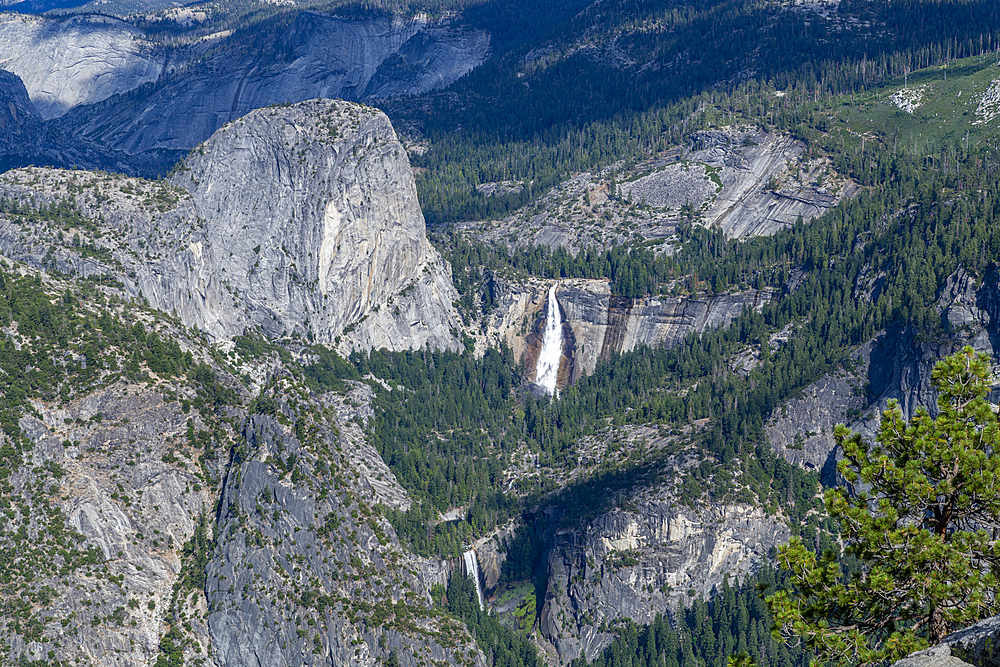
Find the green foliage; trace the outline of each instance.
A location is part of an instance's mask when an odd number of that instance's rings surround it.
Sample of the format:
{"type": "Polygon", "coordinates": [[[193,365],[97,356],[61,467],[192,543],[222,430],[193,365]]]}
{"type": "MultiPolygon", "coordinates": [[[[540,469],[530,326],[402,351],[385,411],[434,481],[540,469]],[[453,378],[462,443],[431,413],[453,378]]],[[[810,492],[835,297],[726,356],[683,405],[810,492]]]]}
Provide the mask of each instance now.
{"type": "Polygon", "coordinates": [[[968,347],[936,364],[931,380],[939,392],[936,418],[921,408],[908,424],[894,402],[883,413],[878,440],[869,446],[841,425],[834,434],[845,455],[838,468],[853,489],[833,488],[826,493],[827,512],[840,523],[848,554],[858,557],[863,571],[845,579],[833,553],[827,552],[818,558],[796,539],[780,550],[781,565],[791,572],[796,592],[779,592],[767,600],[775,618],[775,633],[802,637],[821,659],[843,664],[871,664],[894,660],[939,641],[948,633],[998,612],[1000,551],[995,538],[984,528],[1000,520],[1000,494],[995,483],[1000,473],[1000,424],[985,398],[989,388],[990,366],[988,357],[968,347]]]}
{"type": "Polygon", "coordinates": [[[669,617],[659,614],[650,625],[640,628],[630,621],[620,621],[608,629],[615,632],[616,637],[602,653],[590,663],[581,658],[571,663],[572,667],[613,667],[625,664],[641,667],[725,667],[730,657],[741,653],[746,657],[738,664],[744,667],[754,664],[764,667],[804,667],[809,664],[810,654],[799,647],[788,647],[772,639],[768,629],[773,621],[759,591],[787,587],[787,577],[766,566],[754,577],[749,577],[739,586],[731,586],[727,579],[712,600],[706,602],[699,598],[678,607],[672,623],[669,617]]]}
{"type": "Polygon", "coordinates": [[[606,278],[611,280],[612,295],[635,298],[659,293],[662,284],[674,276],[677,262],[667,256],[657,256],[649,248],[617,246],[604,251],[588,248],[582,249],[574,256],[561,246],[551,250],[543,246],[511,251],[489,247],[481,243],[471,243],[462,237],[453,234],[443,252],[453,267],[453,279],[460,294],[465,296],[476,283],[477,276],[472,274],[484,268],[495,270],[507,268],[539,277],[554,279],[569,278],[606,278]]]}
{"type": "Polygon", "coordinates": [[[314,390],[345,392],[346,388],[343,380],[347,379],[356,381],[361,379],[356,367],[332,350],[321,346],[316,346],[313,351],[318,357],[316,361],[305,368],[306,383],[314,390]]]}
{"type": "Polygon", "coordinates": [[[475,587],[471,579],[457,572],[450,579],[446,594],[448,612],[463,620],[475,637],[480,649],[487,655],[492,657],[491,667],[540,667],[542,662],[530,637],[525,633],[516,631],[501,623],[497,617],[479,608],[475,587]]]}

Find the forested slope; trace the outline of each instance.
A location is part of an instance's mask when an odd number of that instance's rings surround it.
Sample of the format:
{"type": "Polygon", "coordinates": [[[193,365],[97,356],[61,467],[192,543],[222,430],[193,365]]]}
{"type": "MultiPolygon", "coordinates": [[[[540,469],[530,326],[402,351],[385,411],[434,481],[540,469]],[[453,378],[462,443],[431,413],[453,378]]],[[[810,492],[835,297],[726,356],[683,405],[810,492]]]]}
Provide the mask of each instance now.
{"type": "MultiPolygon", "coordinates": [[[[837,548],[835,526],[821,513],[819,474],[776,455],[766,427],[822,379],[843,374],[858,407],[839,417],[862,427],[886,397],[909,395],[908,411],[933,400],[925,388],[929,361],[968,341],[998,357],[1000,336],[1000,183],[997,7],[979,0],[821,3],[787,6],[752,1],[568,3],[509,1],[325,7],[343,19],[423,10],[449,12],[453,26],[489,32],[490,59],[447,89],[386,104],[404,143],[379,118],[379,136],[352,143],[360,110],[342,104],[305,144],[267,146],[277,171],[262,182],[309,183],[313,197],[285,211],[296,239],[249,236],[250,213],[215,236],[201,231],[247,192],[227,198],[190,166],[227,164],[196,151],[169,183],[33,169],[6,175],[2,227],[3,276],[4,470],[8,546],[38,541],[37,551],[8,562],[17,581],[1,591],[14,614],[4,627],[7,662],[121,655],[120,664],[213,664],[354,661],[370,664],[597,664],[723,665],[729,653],[747,649],[763,666],[805,665],[808,656],[773,642],[755,584],[784,585],[768,564],[772,545],[798,534],[814,549],[837,548]],[[530,359],[489,344],[489,321],[512,301],[501,290],[524,284],[544,295],[555,280],[603,285],[610,320],[642,300],[687,304],[750,292],[762,295],[724,326],[658,346],[600,350],[593,370],[550,397],[530,386],[530,359]],[[762,135],[799,143],[803,159],[788,161],[754,191],[777,193],[785,183],[856,184],[812,219],[777,225],[770,236],[735,239],[706,224],[704,206],[659,207],[628,195],[628,185],[668,167],[714,173],[688,159],[707,131],[748,142],[762,135]],[[350,219],[327,207],[342,176],[316,178],[319,158],[384,159],[371,169],[407,185],[402,146],[409,147],[421,205],[452,275],[426,244],[418,210],[407,208],[414,236],[429,259],[362,308],[327,301],[318,259],[351,244],[327,243],[350,219]],[[254,283],[250,306],[292,282],[317,308],[274,302],[271,310],[297,314],[282,328],[258,313],[212,340],[142,306],[144,277],[180,247],[195,266],[213,252],[231,269],[237,251],[254,283]],[[502,217],[527,217],[547,206],[617,227],[601,247],[528,247],[480,232],[502,217]],[[79,517],[93,495],[130,529],[100,534],[79,517]],[[416,337],[423,290],[433,276],[440,337],[416,337]],[[460,556],[475,547],[488,609],[480,609],[460,556]],[[570,203],[550,195],[582,171],[589,187],[570,203]],[[140,400],[169,429],[154,432],[128,410],[140,400]],[[25,569],[59,551],[58,568],[27,582],[25,569]],[[99,479],[92,495],[75,495],[60,479],[99,479]],[[114,231],[141,225],[158,236],[119,242],[114,231]],[[182,215],[192,226],[183,246],[165,242],[182,215]],[[667,222],[649,239],[636,219],[662,214],[667,222]],[[77,585],[108,600],[92,609],[76,598],[77,585]],[[183,511],[180,523],[166,523],[164,493],[183,511]],[[615,212],[595,214],[598,198],[615,212]],[[152,479],[172,479],[168,494],[152,479]]],[[[251,43],[257,20],[273,20],[269,36],[296,18],[291,9],[230,6],[202,28],[236,28],[240,49],[251,43]]],[[[536,348],[547,310],[544,302],[518,306],[517,336],[536,348]]],[[[299,117],[305,106],[266,109],[229,126],[299,117]]],[[[817,425],[794,414],[782,427],[814,436],[817,425]]],[[[236,278],[212,287],[225,299],[242,294],[236,278]]],[[[359,186],[342,206],[379,199],[359,186]]],[[[184,31],[144,19],[167,40],[184,31]]],[[[272,44],[262,54],[284,59],[290,45],[272,44]]],[[[369,273],[383,278],[400,267],[377,265],[369,273]]]]}

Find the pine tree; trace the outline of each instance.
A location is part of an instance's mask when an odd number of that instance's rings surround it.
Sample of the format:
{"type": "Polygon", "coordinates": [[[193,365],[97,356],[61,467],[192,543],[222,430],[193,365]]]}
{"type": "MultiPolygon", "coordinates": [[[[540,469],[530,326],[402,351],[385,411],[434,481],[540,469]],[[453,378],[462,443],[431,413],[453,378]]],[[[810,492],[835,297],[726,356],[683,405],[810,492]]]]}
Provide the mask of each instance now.
{"type": "Polygon", "coordinates": [[[1000,426],[986,398],[990,368],[988,358],[968,347],[936,364],[931,381],[939,393],[937,418],[921,408],[908,424],[893,401],[883,413],[877,442],[869,446],[841,425],[834,434],[845,455],[838,468],[851,488],[835,488],[826,493],[826,511],[840,522],[847,553],[858,558],[862,571],[846,580],[832,551],[818,558],[797,538],[780,550],[779,561],[790,572],[795,591],[780,591],[767,599],[775,621],[773,632],[789,639],[798,635],[821,661],[861,665],[898,660],[911,652],[939,642],[948,633],[998,612],[1000,545],[984,528],[1000,524],[1000,426]]]}

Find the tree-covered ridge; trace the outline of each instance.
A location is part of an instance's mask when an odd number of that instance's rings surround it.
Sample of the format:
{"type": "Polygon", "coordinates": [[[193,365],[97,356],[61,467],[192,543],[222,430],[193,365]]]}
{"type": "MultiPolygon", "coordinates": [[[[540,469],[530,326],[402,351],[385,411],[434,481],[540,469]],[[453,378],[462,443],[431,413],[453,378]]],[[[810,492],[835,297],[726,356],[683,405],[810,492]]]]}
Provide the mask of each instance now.
{"type": "MultiPolygon", "coordinates": [[[[840,96],[856,99],[920,69],[991,53],[1000,41],[996,6],[983,0],[841,2],[833,12],[801,10],[748,0],[703,3],[625,2],[591,7],[545,39],[526,43],[507,56],[492,59],[449,88],[449,94],[430,94],[424,104],[389,103],[394,118],[420,127],[431,149],[413,159],[423,170],[418,179],[422,204],[429,223],[504,217],[576,172],[596,170],[622,160],[628,166],[680,142],[690,130],[741,122],[764,123],[791,130],[804,122],[811,127],[831,128],[840,96]],[[474,189],[479,183],[514,180],[527,186],[517,193],[486,197],[474,189]]],[[[493,11],[492,4],[476,11],[493,11]]]]}

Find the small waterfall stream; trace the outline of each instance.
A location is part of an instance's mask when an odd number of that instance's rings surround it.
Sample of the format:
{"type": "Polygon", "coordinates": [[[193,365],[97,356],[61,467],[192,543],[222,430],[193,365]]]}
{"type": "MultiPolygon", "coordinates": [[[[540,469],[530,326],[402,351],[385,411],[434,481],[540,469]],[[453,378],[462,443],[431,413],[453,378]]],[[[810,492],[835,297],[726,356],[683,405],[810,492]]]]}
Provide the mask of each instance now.
{"type": "Polygon", "coordinates": [[[483,600],[477,556],[475,550],[471,549],[463,553],[464,562],[466,573],[474,582],[480,609],[483,609],[483,600]]]}
{"type": "Polygon", "coordinates": [[[556,387],[563,345],[561,316],[556,295],[558,283],[554,283],[548,293],[546,321],[542,345],[536,365],[535,383],[542,387],[549,394],[556,394],[556,387]]]}

